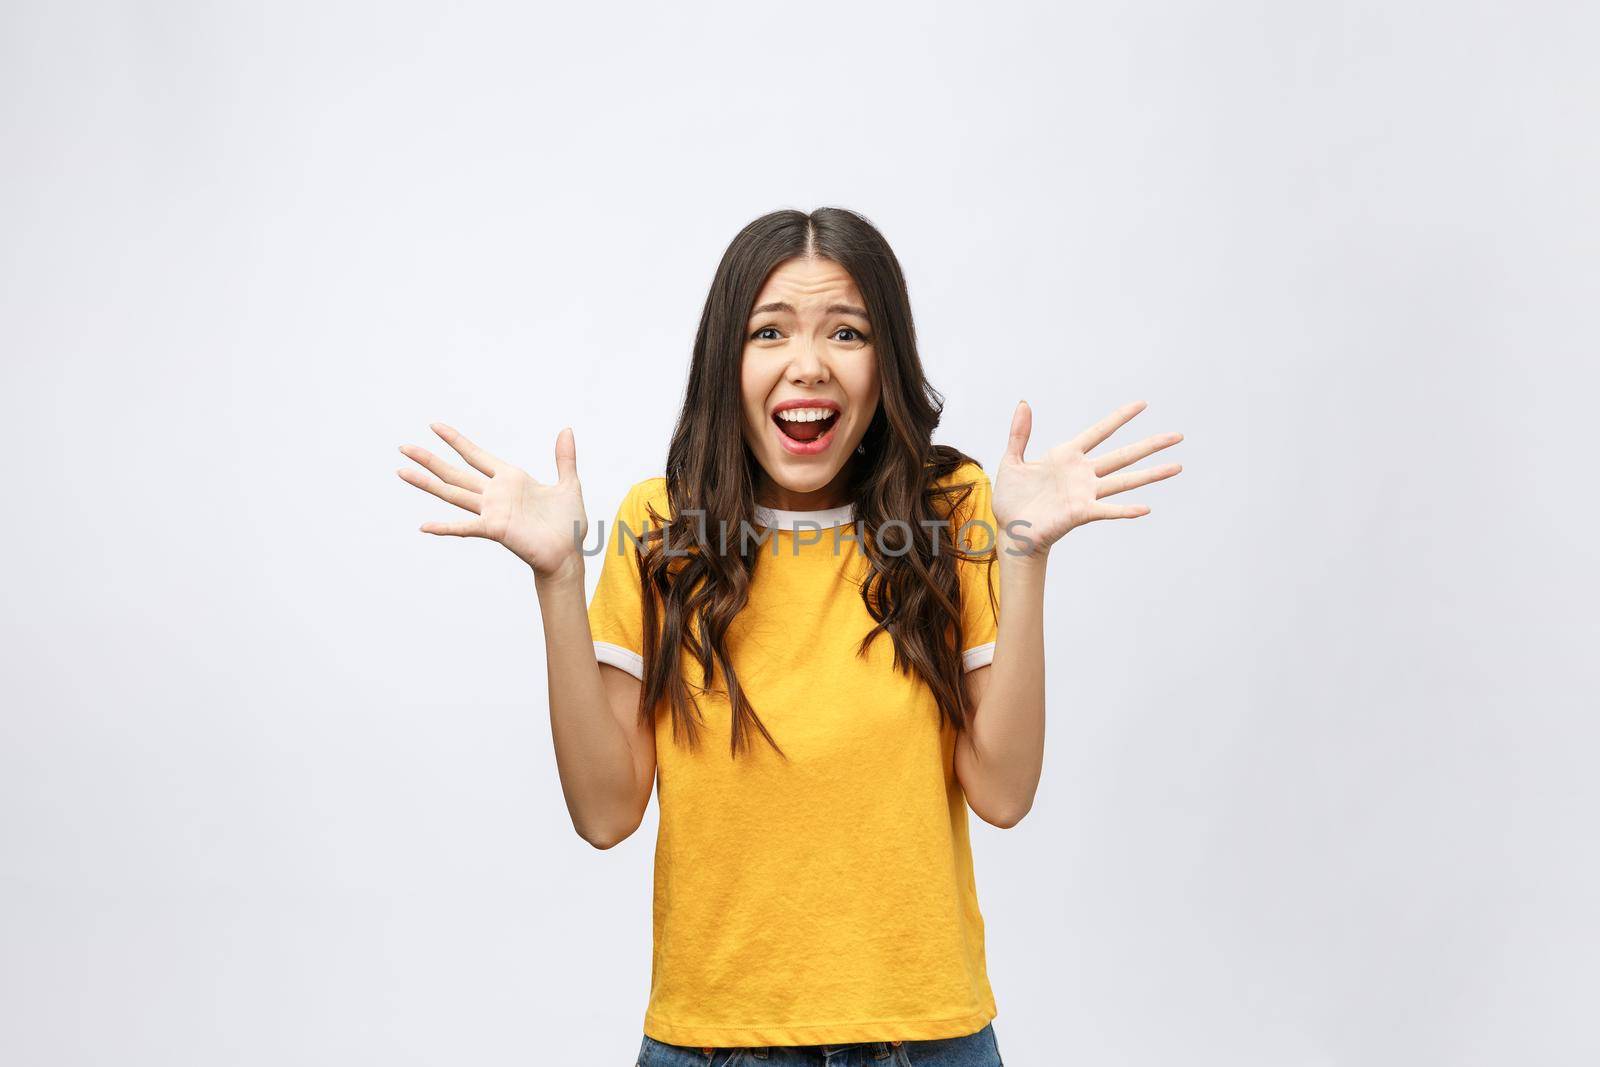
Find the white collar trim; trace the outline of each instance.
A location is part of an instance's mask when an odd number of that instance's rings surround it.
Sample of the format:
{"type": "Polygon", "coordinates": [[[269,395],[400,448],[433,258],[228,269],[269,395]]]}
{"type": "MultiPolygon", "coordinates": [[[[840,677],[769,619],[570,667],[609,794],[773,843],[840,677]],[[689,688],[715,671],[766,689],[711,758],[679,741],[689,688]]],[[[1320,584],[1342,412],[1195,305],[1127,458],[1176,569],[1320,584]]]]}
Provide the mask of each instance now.
{"type": "Polygon", "coordinates": [[[760,505],[755,506],[755,520],[757,524],[778,530],[814,529],[818,528],[825,529],[852,523],[854,519],[854,504],[846,504],[835,508],[805,511],[792,511],[768,508],[760,505]]]}

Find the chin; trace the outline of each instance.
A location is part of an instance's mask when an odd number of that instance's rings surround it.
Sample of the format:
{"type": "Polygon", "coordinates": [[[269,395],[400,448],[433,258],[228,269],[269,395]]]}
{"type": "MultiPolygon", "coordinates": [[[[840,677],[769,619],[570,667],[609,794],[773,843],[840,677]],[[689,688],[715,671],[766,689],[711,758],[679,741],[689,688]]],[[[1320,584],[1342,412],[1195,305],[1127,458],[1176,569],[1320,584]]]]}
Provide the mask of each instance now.
{"type": "Polygon", "coordinates": [[[805,493],[818,491],[826,487],[838,473],[837,469],[819,469],[813,465],[805,465],[799,469],[795,469],[796,465],[785,462],[788,457],[776,457],[777,462],[775,467],[768,467],[767,471],[774,481],[788,491],[796,493],[805,493]]]}

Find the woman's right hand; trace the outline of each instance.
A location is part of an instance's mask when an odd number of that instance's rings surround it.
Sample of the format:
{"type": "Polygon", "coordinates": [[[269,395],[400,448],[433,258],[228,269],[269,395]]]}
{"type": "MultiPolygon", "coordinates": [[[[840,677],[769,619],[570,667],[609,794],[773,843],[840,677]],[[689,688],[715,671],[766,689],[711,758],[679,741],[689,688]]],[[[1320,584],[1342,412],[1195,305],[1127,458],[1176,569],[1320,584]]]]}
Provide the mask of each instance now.
{"type": "Polygon", "coordinates": [[[445,462],[419,446],[402,445],[399,451],[431,473],[403,467],[396,472],[403,480],[477,516],[469,521],[423,523],[421,532],[443,536],[480,537],[499,542],[528,564],[539,579],[582,572],[582,544],[587,532],[587,520],[576,468],[574,436],[569,426],[557,436],[555,453],[558,478],[554,484],[542,484],[524,471],[484,451],[453,428],[436,422],[430,427],[474,469],[466,471],[445,462]]]}

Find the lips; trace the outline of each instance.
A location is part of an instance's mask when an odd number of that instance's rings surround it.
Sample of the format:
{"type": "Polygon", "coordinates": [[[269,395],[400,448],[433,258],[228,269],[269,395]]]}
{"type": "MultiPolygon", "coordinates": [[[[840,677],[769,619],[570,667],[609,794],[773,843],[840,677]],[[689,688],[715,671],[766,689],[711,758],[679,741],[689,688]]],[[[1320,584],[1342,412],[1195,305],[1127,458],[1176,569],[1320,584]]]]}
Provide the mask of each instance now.
{"type": "Polygon", "coordinates": [[[798,455],[813,455],[825,451],[830,445],[841,415],[840,405],[830,400],[805,398],[796,398],[781,402],[773,408],[771,419],[780,443],[790,453],[798,455]]]}

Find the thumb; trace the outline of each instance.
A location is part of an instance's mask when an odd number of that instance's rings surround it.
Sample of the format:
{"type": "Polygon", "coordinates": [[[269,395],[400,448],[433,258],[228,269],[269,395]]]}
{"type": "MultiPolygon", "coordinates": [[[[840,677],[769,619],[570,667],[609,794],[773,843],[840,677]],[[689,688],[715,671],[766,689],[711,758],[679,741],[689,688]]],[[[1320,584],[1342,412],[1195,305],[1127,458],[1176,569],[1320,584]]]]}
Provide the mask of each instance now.
{"type": "Polygon", "coordinates": [[[1020,401],[1014,412],[1005,453],[1002,459],[1011,459],[1019,462],[1023,461],[1024,450],[1030,437],[1032,420],[1031,409],[1026,401],[1020,401]]]}
{"type": "Polygon", "coordinates": [[[566,427],[559,433],[556,441],[555,452],[558,482],[564,484],[577,479],[575,440],[571,427],[566,427]]]}

